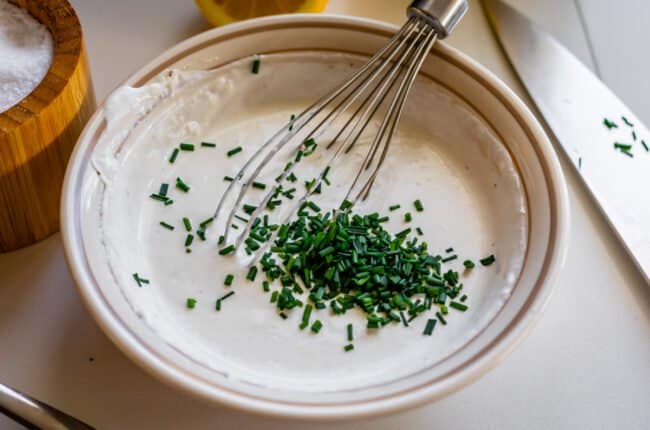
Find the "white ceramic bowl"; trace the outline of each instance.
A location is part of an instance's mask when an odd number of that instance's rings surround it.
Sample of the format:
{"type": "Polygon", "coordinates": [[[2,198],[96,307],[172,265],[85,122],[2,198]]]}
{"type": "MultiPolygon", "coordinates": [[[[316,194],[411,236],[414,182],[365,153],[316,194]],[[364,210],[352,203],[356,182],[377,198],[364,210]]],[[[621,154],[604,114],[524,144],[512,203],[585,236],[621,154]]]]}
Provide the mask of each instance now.
{"type": "MultiPolygon", "coordinates": [[[[555,275],[563,261],[566,239],[568,210],[566,186],[554,151],[538,122],[517,96],[492,74],[461,53],[438,42],[423,67],[422,74],[437,82],[469,105],[499,136],[514,160],[525,189],[528,211],[528,244],[523,266],[512,294],[492,321],[460,349],[435,365],[394,381],[353,390],[323,393],[294,392],[239,383],[194,361],[166,343],[144,325],[124,302],[123,296],[113,288],[98,283],[85,251],[85,239],[80,226],[89,195],[87,188],[90,155],[105,125],[103,106],[98,110],[86,126],[69,163],[62,197],[62,230],[68,263],[86,305],[100,326],[123,352],[150,373],[176,387],[198,396],[242,409],[286,417],[336,419],[376,415],[400,410],[437,399],[475,380],[503,359],[528,332],[541,313],[551,291],[555,275]]],[[[334,50],[369,55],[383,45],[395,30],[393,26],[363,19],[321,15],[291,15],[259,19],[212,30],[178,44],[144,67],[126,81],[125,85],[140,86],[165,69],[187,65],[206,67],[227,63],[253,54],[306,50],[334,50]]]]}

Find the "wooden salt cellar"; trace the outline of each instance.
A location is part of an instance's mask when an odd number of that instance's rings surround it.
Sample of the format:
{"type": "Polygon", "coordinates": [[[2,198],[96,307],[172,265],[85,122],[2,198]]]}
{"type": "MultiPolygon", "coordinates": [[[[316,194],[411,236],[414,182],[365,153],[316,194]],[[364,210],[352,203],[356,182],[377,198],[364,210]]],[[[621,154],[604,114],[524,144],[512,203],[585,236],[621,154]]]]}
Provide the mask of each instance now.
{"type": "Polygon", "coordinates": [[[0,114],[0,252],[5,252],[29,245],[59,231],[59,205],[62,183],[68,158],[79,135],[96,106],[82,35],[81,25],[74,10],[67,0],[8,0],[13,4],[26,10],[40,22],[48,28],[53,37],[54,53],[52,64],[44,79],[35,90],[17,105],[0,114]]]}

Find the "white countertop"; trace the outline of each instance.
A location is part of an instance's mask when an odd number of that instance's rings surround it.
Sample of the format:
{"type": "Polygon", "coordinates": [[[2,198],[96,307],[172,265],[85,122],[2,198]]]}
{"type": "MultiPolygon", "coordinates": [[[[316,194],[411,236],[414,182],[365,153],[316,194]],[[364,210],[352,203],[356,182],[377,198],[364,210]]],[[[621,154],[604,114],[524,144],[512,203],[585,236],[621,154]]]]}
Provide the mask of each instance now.
{"type": "MultiPolygon", "coordinates": [[[[158,382],[122,355],[99,330],[81,303],[67,269],[59,234],[27,249],[0,256],[0,380],[76,416],[101,429],[175,429],[179,428],[296,429],[516,429],[650,429],[650,292],[591,201],[566,160],[562,159],[570,190],[572,213],[568,258],[543,318],[528,337],[502,364],[475,383],[434,404],[394,416],[352,423],[328,424],[293,423],[251,415],[197,401],[158,382]]],[[[511,0],[517,6],[555,34],[584,61],[593,66],[579,14],[587,27],[598,71],[640,117],[650,125],[650,61],[647,55],[647,23],[650,19],[650,3],[645,0],[621,0],[614,11],[610,0],[511,0]]],[[[132,72],[174,43],[208,28],[190,0],[73,0],[83,24],[98,100],[132,72]]],[[[449,42],[487,66],[520,93],[524,94],[498,47],[477,1],[470,0],[470,11],[449,42]]],[[[327,11],[367,16],[401,23],[406,0],[332,0],[327,11]]],[[[0,429],[22,428],[0,416],[0,429]]]]}

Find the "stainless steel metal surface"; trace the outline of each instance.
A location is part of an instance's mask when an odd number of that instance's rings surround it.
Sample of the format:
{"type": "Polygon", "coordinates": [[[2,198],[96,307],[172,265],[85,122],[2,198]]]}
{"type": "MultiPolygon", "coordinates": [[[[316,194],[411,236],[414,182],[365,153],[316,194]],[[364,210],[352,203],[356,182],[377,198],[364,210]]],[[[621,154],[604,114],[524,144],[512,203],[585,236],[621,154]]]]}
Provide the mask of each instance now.
{"type": "Polygon", "coordinates": [[[0,384],[0,411],[20,423],[31,429],[54,430],[94,430],[90,426],[50,406],[43,403],[21,393],[5,385],[0,384]]]}
{"type": "MultiPolygon", "coordinates": [[[[348,153],[363,135],[372,140],[362,161],[356,166],[357,170],[344,198],[353,204],[367,197],[384,160],[402,113],[402,109],[419,70],[431,48],[439,36],[438,28],[446,34],[450,32],[468,8],[465,0],[449,1],[414,1],[410,8],[408,20],[392,39],[350,78],[333,91],[321,98],[280,129],[249,158],[229,185],[216,208],[214,219],[219,221],[223,211],[229,206],[228,217],[223,225],[223,235],[222,248],[234,243],[238,249],[247,238],[254,222],[267,207],[268,203],[279,196],[278,186],[286,185],[285,179],[291,175],[302,157],[308,156],[316,147],[310,143],[316,142],[331,151],[331,156],[311,187],[295,198],[285,199],[283,205],[290,208],[279,222],[285,224],[293,214],[327,179],[328,171],[335,168],[340,157],[348,153]],[[237,215],[253,183],[283,149],[288,150],[287,160],[292,160],[284,170],[273,174],[276,182],[256,204],[256,208],[243,219],[237,215]],[[230,238],[233,222],[244,221],[244,227],[236,229],[237,237],[233,242],[230,238]],[[430,14],[440,13],[434,26],[430,14]],[[372,121],[378,113],[379,127],[372,121]],[[421,13],[412,13],[415,8],[424,8],[421,13]],[[239,193],[233,194],[236,187],[240,188],[239,193]],[[332,130],[334,137],[325,134],[332,130]]],[[[262,254],[275,239],[274,233],[258,253],[262,254]]]]}
{"type": "Polygon", "coordinates": [[[483,0],[484,5],[491,23],[505,51],[527,90],[566,154],[570,158],[581,177],[645,278],[650,284],[650,199],[647,194],[650,183],[650,153],[645,147],[650,145],[650,133],[637,117],[597,77],[563,46],[516,10],[499,0],[483,0]],[[614,142],[631,145],[630,155],[615,148],[614,142]],[[606,117],[618,126],[610,130],[603,123],[606,117]]]}
{"type": "Polygon", "coordinates": [[[439,39],[444,39],[451,33],[467,11],[468,5],[466,0],[414,0],[409,7],[407,12],[408,16],[420,16],[425,18],[436,31],[439,39]]]}

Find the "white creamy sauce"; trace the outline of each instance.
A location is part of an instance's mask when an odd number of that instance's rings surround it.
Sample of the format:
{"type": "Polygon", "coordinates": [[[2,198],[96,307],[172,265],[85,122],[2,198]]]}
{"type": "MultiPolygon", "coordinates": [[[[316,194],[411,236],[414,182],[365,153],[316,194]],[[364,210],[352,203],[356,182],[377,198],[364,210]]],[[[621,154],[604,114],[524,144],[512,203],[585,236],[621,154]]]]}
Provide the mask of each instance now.
{"type": "MultiPolygon", "coordinates": [[[[445,265],[462,272],[462,258],[478,259],[494,253],[498,261],[488,268],[479,266],[461,276],[470,309],[464,313],[450,309],[447,326],[438,325],[431,337],[421,335],[429,313],[420,316],[407,328],[395,323],[376,331],[365,329],[365,316],[358,309],[338,316],[328,310],[314,311],[311,320],[320,319],[324,326],[319,334],[298,330],[302,309],[292,310],[287,321],[280,318],[261,286],[262,275],[254,282],[245,281],[246,255],[222,257],[217,254],[216,240],[221,231],[219,222],[209,228],[205,243],[195,238],[191,253],[185,253],[182,217],[190,217],[196,230],[199,222],[211,216],[226,185],[223,175],[234,176],[246,159],[294,113],[299,112],[350,74],[360,64],[356,57],[319,53],[301,53],[264,56],[259,74],[250,74],[250,59],[207,72],[169,72],[142,88],[121,88],[107,101],[107,128],[93,154],[92,163],[100,176],[98,205],[89,203],[83,229],[101,236],[101,244],[87,250],[93,266],[102,264],[110,267],[113,279],[98,274],[104,288],[119,288],[140,321],[170,345],[197,361],[230,377],[260,385],[307,391],[323,391],[358,388],[389,381],[433,365],[461,347],[488,323],[500,309],[515,284],[526,250],[527,220],[524,191],[511,158],[491,129],[461,100],[433,82],[423,79],[414,86],[401,124],[369,199],[354,208],[359,213],[381,212],[392,216],[386,228],[395,232],[407,227],[421,227],[431,252],[442,254],[451,245],[461,258],[445,265]],[[166,206],[147,197],[157,192],[162,182],[169,183],[173,205],[166,206]],[[181,152],[174,164],[167,162],[172,150],[182,141],[196,144],[195,152],[181,152]],[[347,323],[354,323],[355,351],[344,353],[347,323]],[[179,176],[192,187],[189,193],[182,193],[172,185],[179,176]],[[236,294],[223,302],[221,312],[215,312],[215,300],[232,289],[236,294]],[[151,282],[139,289],[131,275],[136,272],[151,282]],[[222,285],[227,272],[237,275],[232,288],[222,285]],[[226,151],[240,145],[244,152],[228,159],[226,151]],[[197,298],[196,309],[188,310],[184,303],[187,297],[197,298]],[[420,198],[426,210],[416,213],[412,201],[420,198]],[[160,227],[160,220],[176,226],[173,232],[160,227]],[[199,147],[200,141],[216,142],[217,148],[199,147]],[[414,216],[409,225],[402,220],[406,210],[414,216]],[[403,209],[388,213],[388,205],[401,204],[403,209]]],[[[354,163],[361,158],[369,143],[364,140],[330,173],[333,183],[317,201],[325,209],[339,205],[354,163]]],[[[330,154],[321,148],[301,165],[313,175],[330,154]]],[[[278,159],[262,179],[269,184],[287,159],[278,159]]],[[[305,172],[295,186],[302,191],[305,172]]]]}

